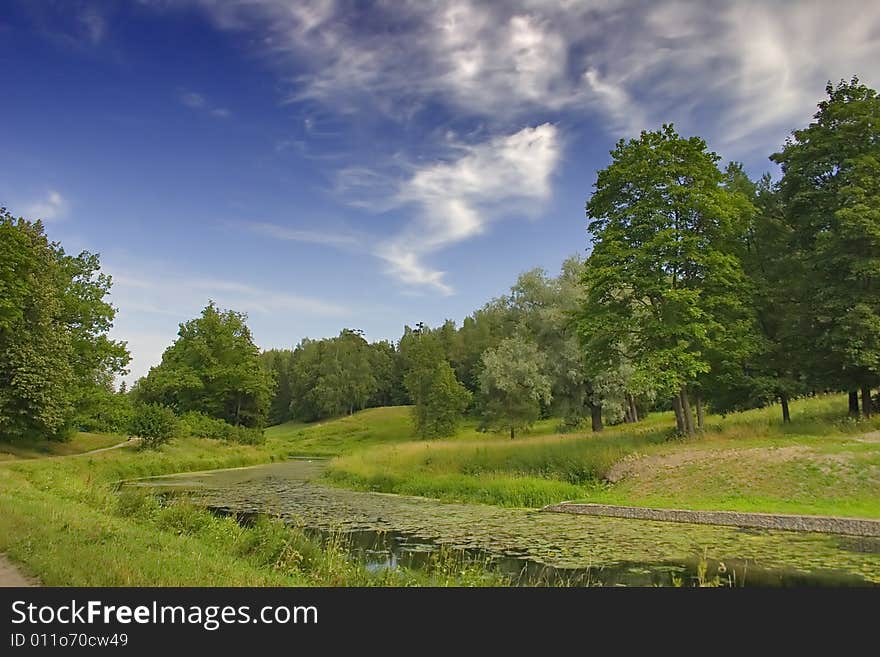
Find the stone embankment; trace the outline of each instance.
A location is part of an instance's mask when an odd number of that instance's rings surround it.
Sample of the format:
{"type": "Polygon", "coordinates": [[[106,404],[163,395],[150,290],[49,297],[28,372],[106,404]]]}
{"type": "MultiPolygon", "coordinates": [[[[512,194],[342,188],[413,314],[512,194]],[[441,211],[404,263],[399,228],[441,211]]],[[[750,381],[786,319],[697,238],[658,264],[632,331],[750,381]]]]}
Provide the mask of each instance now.
{"type": "Polygon", "coordinates": [[[707,511],[653,508],[566,502],[545,506],[542,511],[549,512],[685,523],[718,525],[804,532],[815,532],[868,537],[880,537],[880,520],[829,516],[821,516],[722,511],[707,511]]]}

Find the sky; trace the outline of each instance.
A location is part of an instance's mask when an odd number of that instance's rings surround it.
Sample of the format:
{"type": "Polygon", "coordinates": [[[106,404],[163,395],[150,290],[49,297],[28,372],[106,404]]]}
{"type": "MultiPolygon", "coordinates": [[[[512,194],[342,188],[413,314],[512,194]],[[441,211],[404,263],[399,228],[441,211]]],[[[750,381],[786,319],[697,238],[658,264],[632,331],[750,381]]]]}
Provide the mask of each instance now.
{"type": "Polygon", "coordinates": [[[127,341],[133,357],[127,380],[144,375],[176,337],[179,323],[197,315],[209,300],[245,313],[259,347],[292,347],[302,339],[334,336],[343,328],[361,329],[369,340],[398,339],[405,324],[459,321],[491,298],[505,293],[519,273],[539,266],[554,274],[565,257],[589,251],[584,204],[616,141],[672,121],[682,135],[701,135],[724,160],[742,161],[750,175],[777,174],[769,158],[791,131],[808,123],[828,81],[857,76],[870,87],[880,85],[880,3],[847,0],[654,2],[635,0],[408,1],[160,0],[86,2],[75,0],[0,0],[0,203],[17,216],[44,220],[50,238],[60,241],[68,252],[95,251],[113,280],[112,303],[119,309],[112,335],[127,341]]]}

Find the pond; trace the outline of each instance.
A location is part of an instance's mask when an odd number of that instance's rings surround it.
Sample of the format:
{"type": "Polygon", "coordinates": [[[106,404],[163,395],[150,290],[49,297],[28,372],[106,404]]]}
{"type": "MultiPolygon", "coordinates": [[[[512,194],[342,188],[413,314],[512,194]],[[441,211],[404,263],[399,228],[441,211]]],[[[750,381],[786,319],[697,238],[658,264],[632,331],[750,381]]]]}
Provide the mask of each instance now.
{"type": "Polygon", "coordinates": [[[722,583],[737,586],[880,585],[880,539],[762,530],[562,514],[470,504],[446,503],[431,499],[347,490],[324,485],[319,481],[324,465],[319,459],[304,459],[247,468],[175,475],[131,482],[129,486],[145,486],[160,492],[183,494],[219,513],[232,514],[244,522],[258,513],[274,516],[323,536],[344,534],[355,558],[363,559],[369,568],[419,567],[440,545],[460,550],[472,558],[487,560],[521,584],[630,585],[672,585],[675,578],[689,586],[698,576],[698,569],[705,569],[705,578],[722,577],[722,583]]]}

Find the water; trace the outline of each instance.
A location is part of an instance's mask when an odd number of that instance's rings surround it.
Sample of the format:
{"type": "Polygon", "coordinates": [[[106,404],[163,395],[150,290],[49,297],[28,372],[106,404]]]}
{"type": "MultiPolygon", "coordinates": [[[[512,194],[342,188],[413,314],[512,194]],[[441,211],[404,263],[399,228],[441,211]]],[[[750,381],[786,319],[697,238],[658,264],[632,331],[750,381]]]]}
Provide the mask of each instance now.
{"type": "Polygon", "coordinates": [[[670,585],[675,577],[687,585],[695,581],[701,561],[706,569],[705,577],[740,586],[880,585],[880,539],[570,515],[469,504],[448,503],[422,498],[346,490],[322,485],[318,480],[324,466],[320,460],[311,459],[238,469],[155,478],[130,484],[183,493],[219,513],[233,514],[244,521],[257,513],[278,517],[320,536],[344,534],[353,554],[371,569],[422,566],[441,545],[463,552],[472,559],[486,560],[520,584],[670,585]]]}

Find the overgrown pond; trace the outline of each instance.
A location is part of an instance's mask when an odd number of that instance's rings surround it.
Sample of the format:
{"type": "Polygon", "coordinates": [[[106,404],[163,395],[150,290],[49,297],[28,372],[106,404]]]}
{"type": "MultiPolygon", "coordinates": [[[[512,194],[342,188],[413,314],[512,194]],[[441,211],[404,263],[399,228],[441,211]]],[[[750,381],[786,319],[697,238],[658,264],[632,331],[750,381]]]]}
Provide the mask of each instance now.
{"type": "Polygon", "coordinates": [[[185,495],[217,512],[234,515],[244,521],[257,514],[268,514],[324,536],[344,534],[355,558],[364,559],[369,567],[419,566],[439,545],[461,550],[473,558],[487,560],[522,584],[667,585],[721,577],[722,583],[736,586],[845,585],[880,585],[880,539],[596,517],[561,514],[469,504],[446,503],[422,498],[354,491],[324,486],[318,480],[324,464],[319,460],[294,460],[270,465],[154,478],[126,484],[185,495]]]}

